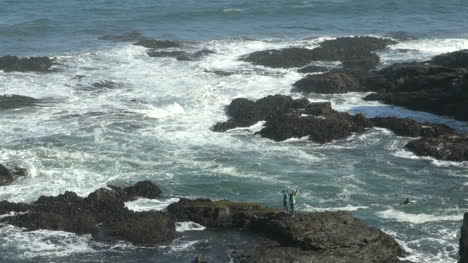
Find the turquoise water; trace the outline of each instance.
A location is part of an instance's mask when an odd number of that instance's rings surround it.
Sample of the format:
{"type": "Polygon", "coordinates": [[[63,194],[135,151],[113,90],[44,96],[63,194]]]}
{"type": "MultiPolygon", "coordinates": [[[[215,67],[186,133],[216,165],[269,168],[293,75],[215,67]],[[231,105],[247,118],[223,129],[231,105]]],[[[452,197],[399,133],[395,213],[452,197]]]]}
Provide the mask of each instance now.
{"type": "MultiPolygon", "coordinates": [[[[298,208],[303,211],[348,210],[368,224],[382,229],[396,238],[409,253],[408,259],[418,262],[456,262],[459,232],[462,216],[467,209],[466,193],[468,164],[436,161],[430,158],[419,158],[403,149],[409,138],[399,137],[384,129],[372,129],[343,140],[324,145],[308,143],[299,138],[278,143],[253,135],[261,123],[247,129],[238,129],[223,133],[213,133],[209,127],[225,119],[224,106],[237,97],[256,99],[272,94],[299,95],[291,92],[291,85],[303,76],[292,69],[271,69],[253,66],[236,59],[240,56],[258,50],[296,46],[314,47],[321,41],[334,36],[360,34],[385,36],[393,32],[402,32],[417,39],[407,39],[380,53],[384,66],[399,61],[424,60],[438,54],[468,48],[466,5],[463,1],[387,1],[379,3],[371,1],[186,1],[175,3],[156,1],[138,1],[118,5],[110,1],[0,1],[0,55],[57,55],[60,71],[48,74],[0,72],[0,94],[19,94],[41,99],[41,104],[36,107],[4,111],[0,115],[0,163],[16,162],[29,169],[31,176],[0,188],[0,199],[31,202],[41,195],[55,195],[70,189],[83,196],[107,184],[130,184],[143,179],[149,179],[161,186],[169,200],[165,202],[142,200],[127,204],[135,210],[160,209],[178,197],[224,199],[261,202],[271,206],[281,206],[281,189],[299,189],[298,208]],[[135,30],[146,36],[168,39],[189,40],[182,49],[188,51],[207,49],[217,52],[198,61],[179,61],[169,58],[149,58],[145,49],[126,42],[101,41],[96,38],[106,34],[124,34],[135,30]],[[112,88],[89,88],[92,83],[105,80],[116,82],[112,88]],[[209,72],[218,70],[237,72],[229,76],[219,76],[209,72]],[[414,202],[407,206],[398,206],[407,197],[414,202]]],[[[136,247],[126,243],[109,244],[93,241],[90,237],[51,231],[24,232],[14,227],[0,228],[0,258],[5,262],[143,262],[189,262],[198,254],[208,254],[220,261],[229,261],[224,254],[228,240],[250,239],[235,233],[224,234],[205,231],[184,231],[169,247],[149,248],[136,247]]],[[[311,101],[331,101],[335,109],[353,113],[362,112],[369,116],[408,116],[418,120],[444,123],[460,130],[468,130],[468,123],[362,100],[363,92],[337,95],[309,95],[311,101]]]]}

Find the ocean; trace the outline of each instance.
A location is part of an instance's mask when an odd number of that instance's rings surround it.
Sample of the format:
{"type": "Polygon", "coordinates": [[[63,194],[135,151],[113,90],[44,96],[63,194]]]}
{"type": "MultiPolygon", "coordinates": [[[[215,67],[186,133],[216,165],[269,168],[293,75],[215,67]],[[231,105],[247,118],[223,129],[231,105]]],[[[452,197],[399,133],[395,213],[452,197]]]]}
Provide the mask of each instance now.
{"type": "MultiPolygon", "coordinates": [[[[0,0],[0,55],[35,56],[43,55],[57,58],[57,71],[50,73],[0,72],[0,94],[16,94],[41,99],[38,106],[0,111],[0,163],[16,163],[29,170],[29,176],[0,187],[0,200],[32,202],[42,195],[57,195],[69,190],[83,196],[107,184],[128,185],[147,178],[161,187],[167,200],[137,200],[126,204],[133,210],[162,209],[182,197],[219,199],[258,202],[274,207],[281,207],[281,189],[299,189],[297,209],[301,211],[347,210],[371,226],[378,228],[393,236],[408,253],[405,259],[422,263],[457,262],[459,230],[464,212],[468,210],[468,163],[447,162],[425,157],[418,157],[403,148],[410,138],[397,136],[388,130],[375,128],[349,138],[321,145],[297,138],[276,142],[254,135],[263,123],[222,133],[209,130],[215,123],[228,119],[223,109],[235,98],[244,97],[256,100],[268,95],[281,94],[298,98],[303,95],[292,91],[292,84],[304,76],[295,69],[276,69],[253,65],[239,60],[240,56],[256,51],[294,46],[314,48],[322,41],[342,36],[366,35],[395,38],[399,42],[378,53],[384,66],[403,61],[423,61],[439,54],[468,48],[468,4],[466,0],[384,0],[287,0],[228,1],[224,0],[172,1],[147,0],[125,1],[51,1],[26,1],[0,0]],[[216,52],[199,60],[191,61],[149,57],[144,47],[132,45],[133,41],[118,40],[140,36],[181,41],[183,47],[170,50],[195,51],[205,49],[216,52]],[[411,205],[399,206],[406,197],[413,201],[411,205]],[[231,75],[217,75],[215,71],[231,72],[231,75]],[[92,87],[97,82],[112,84],[92,87]]],[[[190,262],[199,254],[209,255],[219,262],[230,262],[225,252],[229,247],[228,241],[240,242],[253,238],[243,233],[209,230],[197,231],[181,224],[176,239],[169,245],[157,247],[139,247],[126,242],[97,242],[89,236],[49,230],[27,231],[11,226],[0,227],[0,262],[190,262]]],[[[398,116],[448,125],[461,131],[468,131],[468,124],[450,118],[362,100],[365,93],[311,94],[307,96],[310,101],[331,101],[334,109],[352,113],[361,112],[368,116],[398,116]]]]}

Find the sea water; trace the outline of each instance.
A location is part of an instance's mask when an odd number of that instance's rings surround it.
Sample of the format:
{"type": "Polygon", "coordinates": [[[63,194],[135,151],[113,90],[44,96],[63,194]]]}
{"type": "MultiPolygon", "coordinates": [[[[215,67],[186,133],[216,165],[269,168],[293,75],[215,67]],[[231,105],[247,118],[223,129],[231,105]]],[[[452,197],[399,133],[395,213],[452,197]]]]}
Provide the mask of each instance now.
{"type": "MultiPolygon", "coordinates": [[[[238,200],[260,202],[273,207],[281,207],[281,189],[299,189],[297,210],[303,211],[348,210],[371,226],[379,228],[393,236],[408,253],[407,259],[416,262],[457,262],[459,230],[463,214],[467,211],[468,163],[447,162],[416,156],[403,147],[411,138],[400,137],[385,129],[376,128],[327,144],[310,143],[304,138],[293,138],[283,142],[276,142],[254,135],[263,123],[222,133],[211,132],[210,126],[227,119],[224,110],[233,98],[244,97],[255,100],[274,93],[302,97],[291,91],[293,83],[304,76],[294,69],[272,69],[240,61],[239,57],[254,51],[295,46],[313,48],[324,40],[341,36],[368,35],[395,38],[400,42],[378,53],[383,66],[402,61],[423,61],[439,54],[468,48],[468,5],[465,0],[375,1],[371,0],[299,1],[234,1],[212,0],[174,2],[142,0],[120,3],[113,1],[14,1],[0,0],[0,55],[44,55],[57,57],[56,72],[46,74],[11,72],[0,72],[0,94],[18,94],[40,99],[38,106],[0,111],[0,163],[14,162],[28,169],[30,175],[0,189],[0,199],[17,202],[32,202],[42,195],[56,195],[68,190],[83,196],[107,184],[128,185],[147,178],[162,187],[167,200],[137,200],[126,205],[135,211],[160,210],[182,197],[238,200]],[[178,61],[172,58],[150,58],[145,48],[125,42],[97,39],[103,35],[140,36],[183,41],[183,47],[171,49],[191,52],[206,49],[216,52],[196,61],[178,61]],[[111,86],[98,88],[90,85],[105,81],[113,81],[111,86]],[[413,201],[409,206],[398,205],[407,198],[413,201]],[[215,71],[230,72],[219,76],[215,71]]],[[[154,248],[134,246],[126,242],[97,242],[87,235],[81,236],[66,232],[42,230],[27,232],[12,226],[0,227],[0,262],[189,262],[198,254],[206,254],[220,262],[228,262],[229,242],[243,242],[256,238],[242,233],[213,231],[189,222],[180,222],[177,237],[171,244],[154,248]]],[[[461,131],[468,131],[468,123],[430,114],[362,100],[366,93],[308,95],[310,101],[330,101],[336,110],[373,116],[395,116],[445,124],[461,131]]]]}

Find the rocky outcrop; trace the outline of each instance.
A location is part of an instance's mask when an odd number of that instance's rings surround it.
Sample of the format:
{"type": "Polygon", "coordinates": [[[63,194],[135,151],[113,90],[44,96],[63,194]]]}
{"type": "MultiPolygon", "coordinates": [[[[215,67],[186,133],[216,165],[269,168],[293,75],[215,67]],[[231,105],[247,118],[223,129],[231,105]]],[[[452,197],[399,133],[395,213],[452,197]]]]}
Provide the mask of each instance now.
{"type": "Polygon", "coordinates": [[[4,56],[0,58],[0,70],[7,72],[17,71],[24,72],[32,71],[37,72],[49,72],[51,67],[54,63],[54,60],[48,57],[32,57],[20,58],[16,56],[4,56]]]}
{"type": "Polygon", "coordinates": [[[300,67],[308,65],[312,61],[343,61],[356,59],[362,57],[367,57],[372,56],[371,52],[383,49],[388,45],[396,43],[390,39],[386,39],[371,37],[343,37],[332,40],[327,40],[321,43],[319,48],[311,49],[295,47],[276,50],[270,50],[260,51],[249,54],[242,58],[243,60],[254,64],[277,68],[281,68],[300,67]]]}
{"type": "Polygon", "coordinates": [[[109,188],[120,194],[124,201],[130,201],[135,200],[139,198],[143,198],[152,199],[162,198],[162,192],[160,188],[148,180],[144,180],[146,181],[141,181],[136,183],[135,185],[124,188],[118,187],[119,186],[108,185],[109,188]]]}
{"type": "Polygon", "coordinates": [[[151,50],[146,53],[151,57],[170,57],[180,61],[191,61],[200,59],[208,55],[215,53],[215,52],[208,50],[202,50],[192,53],[184,51],[165,51],[151,50]]]}
{"type": "Polygon", "coordinates": [[[461,233],[459,251],[460,259],[459,263],[468,263],[468,213],[465,213],[464,216],[463,223],[461,229],[461,233]]]}
{"type": "Polygon", "coordinates": [[[378,127],[385,128],[393,131],[396,135],[410,137],[438,137],[442,135],[451,134],[455,133],[455,130],[445,125],[438,124],[424,123],[420,123],[412,119],[407,118],[387,117],[377,117],[370,119],[373,126],[378,127]]]}
{"type": "Polygon", "coordinates": [[[27,107],[33,106],[40,102],[40,100],[30,97],[18,95],[0,95],[0,109],[13,109],[27,107]]]}
{"type": "Polygon", "coordinates": [[[309,73],[326,72],[330,70],[326,67],[310,65],[299,69],[298,72],[301,73],[309,73]]]}
{"type": "Polygon", "coordinates": [[[436,114],[450,116],[458,120],[468,121],[468,109],[466,106],[468,102],[468,70],[466,67],[466,51],[460,51],[438,56],[430,61],[422,63],[401,63],[390,66],[381,70],[370,73],[366,84],[368,89],[377,92],[366,97],[365,100],[378,100],[386,103],[405,107],[414,110],[429,112],[436,114]]]}
{"type": "Polygon", "coordinates": [[[32,204],[15,204],[7,202],[0,203],[0,211],[4,213],[26,211],[26,212],[0,219],[0,221],[31,230],[43,229],[58,230],[72,232],[79,234],[91,234],[98,238],[109,239],[123,239],[139,245],[154,245],[171,241],[174,235],[175,227],[174,221],[166,213],[154,211],[148,212],[134,212],[127,209],[124,202],[137,196],[148,197],[153,197],[160,194],[159,188],[148,181],[144,181],[130,187],[124,188],[113,187],[114,190],[103,188],[97,190],[84,198],[78,196],[71,191],[54,197],[42,196],[32,204]]]}
{"type": "Polygon", "coordinates": [[[302,137],[309,136],[310,140],[322,143],[345,138],[349,136],[354,132],[363,132],[366,128],[370,127],[370,123],[364,116],[359,114],[355,116],[345,113],[340,113],[333,110],[330,103],[311,103],[306,99],[301,99],[293,100],[291,97],[278,95],[263,98],[254,102],[247,99],[234,99],[227,108],[227,113],[230,118],[227,122],[218,123],[213,128],[214,131],[225,131],[232,128],[239,127],[248,127],[262,120],[266,121],[265,127],[258,133],[262,136],[277,141],[281,141],[293,137],[302,137]]]}
{"type": "Polygon", "coordinates": [[[243,248],[238,248],[233,255],[234,262],[274,262],[279,259],[290,262],[399,262],[398,257],[404,252],[393,238],[379,230],[367,227],[363,222],[355,218],[348,212],[328,212],[299,214],[293,217],[286,213],[280,212],[276,209],[267,208],[262,205],[227,201],[191,200],[183,199],[177,203],[170,205],[167,210],[176,220],[181,221],[189,220],[212,227],[225,228],[241,228],[250,232],[258,234],[267,238],[266,242],[253,244],[243,248]]]}
{"type": "Polygon", "coordinates": [[[440,160],[453,161],[468,161],[468,134],[451,134],[449,135],[442,135],[442,136],[433,138],[429,137],[425,137],[409,142],[405,147],[410,150],[419,156],[428,156],[433,157],[440,160]]]}
{"type": "Polygon", "coordinates": [[[363,91],[363,86],[361,86],[360,81],[347,71],[341,70],[336,70],[338,71],[333,71],[322,74],[307,75],[307,76],[294,83],[294,87],[305,93],[343,93],[355,91],[363,91]]]}
{"type": "Polygon", "coordinates": [[[181,47],[183,42],[171,40],[167,40],[147,39],[143,39],[139,41],[133,44],[133,45],[142,46],[147,48],[158,49],[168,48],[177,47],[181,47]]]}
{"type": "Polygon", "coordinates": [[[462,50],[450,53],[439,55],[438,55],[428,62],[435,65],[439,65],[454,68],[467,68],[468,70],[468,49],[464,49],[466,50],[462,50]]]}
{"type": "Polygon", "coordinates": [[[254,101],[243,98],[234,99],[226,108],[226,112],[229,118],[227,121],[218,123],[211,128],[215,131],[221,132],[238,127],[249,127],[260,121],[265,121],[264,127],[257,134],[276,141],[282,141],[292,138],[301,138],[305,137],[314,142],[324,143],[349,137],[354,133],[364,132],[368,128],[377,127],[389,129],[399,136],[414,137],[422,137],[406,144],[406,148],[420,156],[431,156],[440,160],[463,161],[468,159],[468,148],[467,135],[457,133],[454,129],[442,124],[422,123],[408,118],[386,117],[367,118],[362,114],[351,115],[333,110],[330,102],[311,103],[305,98],[295,100],[288,96],[274,95],[254,101]]]}
{"type": "Polygon", "coordinates": [[[26,169],[17,166],[7,167],[1,164],[0,165],[0,186],[9,184],[15,180],[19,177],[23,177],[27,176],[28,173],[26,169]]]}

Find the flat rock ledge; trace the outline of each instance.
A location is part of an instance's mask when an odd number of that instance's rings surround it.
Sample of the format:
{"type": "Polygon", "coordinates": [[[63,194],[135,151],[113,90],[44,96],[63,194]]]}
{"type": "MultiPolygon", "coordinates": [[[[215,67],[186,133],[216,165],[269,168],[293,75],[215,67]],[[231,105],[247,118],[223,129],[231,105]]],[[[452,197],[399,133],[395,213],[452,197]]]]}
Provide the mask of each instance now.
{"type": "Polygon", "coordinates": [[[298,214],[294,217],[277,209],[269,208],[259,204],[225,201],[212,201],[204,199],[195,200],[183,199],[178,202],[170,205],[167,210],[177,221],[189,220],[209,227],[222,228],[239,228],[264,237],[266,241],[234,249],[232,257],[235,262],[383,262],[400,262],[398,257],[403,255],[403,251],[396,241],[390,236],[377,229],[368,227],[361,221],[353,217],[350,212],[327,212],[298,214]]]}
{"type": "Polygon", "coordinates": [[[68,231],[80,234],[92,234],[96,239],[105,241],[126,240],[138,245],[155,246],[168,243],[174,239],[175,221],[192,221],[218,230],[229,229],[236,229],[256,234],[264,241],[244,247],[237,247],[230,253],[235,262],[277,262],[278,255],[290,262],[400,262],[398,257],[402,256],[404,251],[392,237],[377,229],[369,227],[358,219],[354,218],[350,212],[326,212],[298,214],[294,217],[275,208],[269,208],[260,204],[222,200],[216,201],[205,199],[190,200],[184,199],[172,204],[164,211],[132,212],[125,207],[124,202],[139,197],[160,197],[160,188],[147,180],[128,187],[122,188],[115,186],[99,189],[83,198],[70,191],[55,197],[43,196],[31,204],[0,201],[0,215],[10,214],[1,218],[0,222],[26,228],[28,230],[44,229],[68,231]]]}
{"type": "Polygon", "coordinates": [[[349,137],[354,133],[362,133],[369,128],[376,127],[389,129],[399,136],[412,137],[421,137],[410,142],[404,147],[420,156],[430,156],[441,160],[452,161],[468,161],[468,135],[458,133],[453,129],[443,124],[421,123],[408,118],[386,117],[367,118],[362,114],[353,115],[333,110],[330,102],[311,103],[305,98],[295,100],[288,96],[274,95],[254,101],[243,98],[234,99],[226,108],[226,113],[229,117],[228,121],[218,123],[212,127],[212,131],[222,132],[239,127],[249,127],[260,121],[265,121],[265,125],[257,134],[276,141],[283,141],[290,138],[300,138],[307,137],[312,142],[325,143],[349,137]]]}

